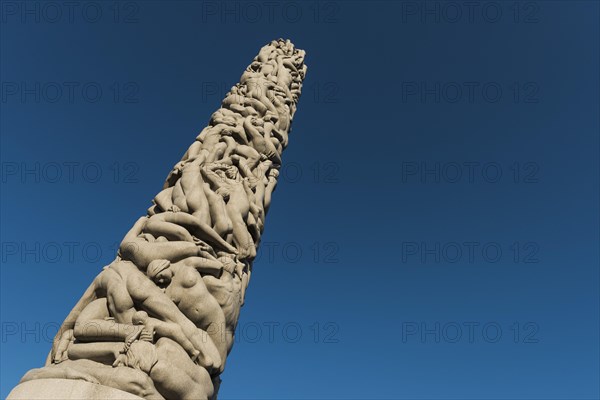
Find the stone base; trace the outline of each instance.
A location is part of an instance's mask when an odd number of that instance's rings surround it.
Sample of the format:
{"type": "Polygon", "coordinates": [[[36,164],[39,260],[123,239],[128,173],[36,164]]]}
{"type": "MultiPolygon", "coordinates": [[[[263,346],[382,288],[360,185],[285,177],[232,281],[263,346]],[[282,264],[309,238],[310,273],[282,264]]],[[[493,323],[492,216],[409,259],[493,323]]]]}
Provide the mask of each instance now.
{"type": "Polygon", "coordinates": [[[13,389],[8,396],[6,400],[142,400],[142,398],[120,390],[97,384],[95,384],[80,380],[56,379],[41,379],[29,381],[20,384],[13,389]]]}

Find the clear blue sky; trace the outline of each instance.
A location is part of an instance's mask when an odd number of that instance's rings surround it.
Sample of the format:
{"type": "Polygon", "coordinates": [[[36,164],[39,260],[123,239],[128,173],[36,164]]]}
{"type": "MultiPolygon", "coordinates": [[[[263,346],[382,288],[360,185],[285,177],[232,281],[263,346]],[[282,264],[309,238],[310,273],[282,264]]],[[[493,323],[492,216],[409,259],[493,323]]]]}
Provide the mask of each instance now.
{"type": "Polygon", "coordinates": [[[599,4],[592,1],[485,2],[481,3],[328,1],[312,2],[160,1],[106,2],[1,2],[1,192],[1,397],[5,397],[27,370],[42,365],[55,330],[93,278],[114,256],[115,245],[148,206],[167,175],[262,45],[277,37],[290,38],[307,52],[308,74],[263,240],[221,390],[223,399],[395,399],[399,398],[474,399],[597,399],[599,395],[599,115],[599,4]]]}

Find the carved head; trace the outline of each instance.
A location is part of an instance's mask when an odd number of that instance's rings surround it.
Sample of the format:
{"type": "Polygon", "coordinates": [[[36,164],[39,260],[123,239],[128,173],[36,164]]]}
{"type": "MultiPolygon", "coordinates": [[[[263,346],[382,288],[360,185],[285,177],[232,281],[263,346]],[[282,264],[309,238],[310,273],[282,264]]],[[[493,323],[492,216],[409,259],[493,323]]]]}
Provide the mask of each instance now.
{"type": "Polygon", "coordinates": [[[216,112],[211,116],[211,125],[225,124],[226,125],[234,127],[238,124],[234,116],[232,115],[225,114],[225,112],[220,110],[216,112]]]}
{"type": "Polygon", "coordinates": [[[232,275],[234,274],[236,266],[236,262],[235,261],[231,255],[226,255],[228,256],[222,256],[218,258],[218,262],[219,261],[223,264],[223,269],[228,272],[232,275]]]}
{"type": "Polygon", "coordinates": [[[227,168],[225,170],[225,176],[230,179],[236,179],[238,176],[238,169],[234,166],[227,166],[227,168]]]}
{"type": "Polygon", "coordinates": [[[261,67],[261,63],[258,61],[254,61],[250,64],[249,69],[249,70],[253,72],[257,72],[260,71],[261,67]]]}
{"type": "Polygon", "coordinates": [[[153,260],[148,266],[147,271],[147,276],[153,281],[160,287],[163,288],[169,285],[173,276],[172,268],[171,270],[170,265],[170,261],[162,259],[157,260],[153,260]]]}
{"type": "Polygon", "coordinates": [[[264,125],[264,121],[262,118],[256,117],[251,117],[251,121],[254,126],[259,127],[263,127],[264,125]]]}
{"type": "Polygon", "coordinates": [[[147,322],[148,314],[144,311],[136,311],[132,317],[132,323],[135,325],[143,325],[147,322]]]}

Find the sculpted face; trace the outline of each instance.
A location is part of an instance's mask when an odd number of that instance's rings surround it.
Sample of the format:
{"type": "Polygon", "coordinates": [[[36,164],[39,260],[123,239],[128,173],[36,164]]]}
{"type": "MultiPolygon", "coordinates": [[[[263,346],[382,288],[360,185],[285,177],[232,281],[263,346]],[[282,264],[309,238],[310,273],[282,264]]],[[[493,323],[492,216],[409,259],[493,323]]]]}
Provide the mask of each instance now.
{"type": "Polygon", "coordinates": [[[264,122],[262,118],[252,117],[251,120],[252,124],[257,127],[261,127],[264,126],[264,122]]]}
{"type": "Polygon", "coordinates": [[[224,124],[225,124],[229,126],[234,127],[236,126],[236,122],[235,118],[226,116],[224,116],[222,120],[224,124]]]}
{"type": "Polygon", "coordinates": [[[164,287],[168,286],[171,282],[173,275],[171,268],[167,268],[159,273],[154,277],[154,282],[160,287],[164,287]]]}
{"type": "Polygon", "coordinates": [[[214,112],[211,118],[211,123],[214,125],[220,124],[224,124],[232,127],[236,127],[237,122],[234,116],[227,115],[222,112],[214,112]]]}

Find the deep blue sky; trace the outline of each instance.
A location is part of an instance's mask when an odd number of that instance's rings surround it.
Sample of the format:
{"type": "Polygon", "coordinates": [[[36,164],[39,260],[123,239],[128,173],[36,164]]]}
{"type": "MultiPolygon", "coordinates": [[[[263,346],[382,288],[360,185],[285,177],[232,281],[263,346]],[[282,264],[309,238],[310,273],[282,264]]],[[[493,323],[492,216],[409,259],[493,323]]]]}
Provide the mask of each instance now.
{"type": "Polygon", "coordinates": [[[256,262],[235,345],[223,375],[222,399],[471,398],[597,399],[599,395],[599,25],[599,3],[591,1],[484,2],[470,9],[467,3],[369,2],[243,2],[143,1],[119,3],[75,1],[72,10],[62,2],[1,2],[1,145],[2,169],[1,366],[0,397],[5,397],[27,370],[42,365],[57,327],[97,273],[114,255],[114,246],[149,205],[172,165],[177,161],[263,44],[283,36],[307,51],[308,74],[284,160],[286,164],[267,222],[260,259],[256,262]]]}

